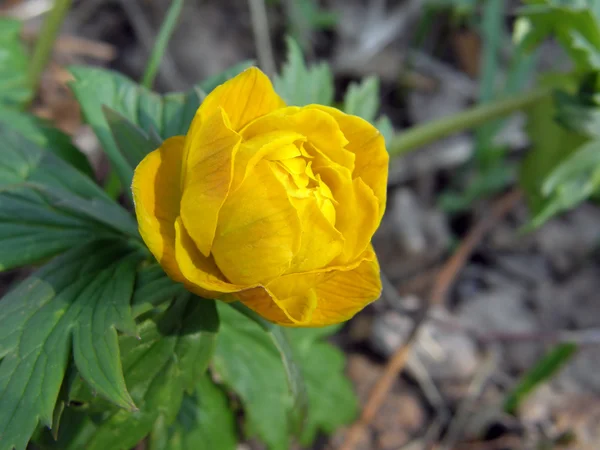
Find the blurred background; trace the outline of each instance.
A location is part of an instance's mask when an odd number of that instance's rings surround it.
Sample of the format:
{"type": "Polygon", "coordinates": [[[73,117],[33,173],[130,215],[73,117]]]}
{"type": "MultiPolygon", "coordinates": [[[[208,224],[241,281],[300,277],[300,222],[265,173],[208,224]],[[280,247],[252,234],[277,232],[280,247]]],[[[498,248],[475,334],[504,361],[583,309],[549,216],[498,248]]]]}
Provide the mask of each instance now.
{"type": "MultiPolygon", "coordinates": [[[[586,202],[528,234],[521,230],[531,217],[525,201],[515,187],[518,164],[544,132],[543,122],[535,129],[531,118],[520,112],[488,127],[454,135],[390,161],[388,209],[374,242],[383,269],[384,295],[350,322],[334,340],[348,355],[348,373],[363,404],[389,361],[407,339],[416,316],[434,298],[411,349],[406,365],[367,429],[361,431],[359,448],[380,450],[433,448],[474,450],[513,449],[600,449],[600,264],[599,251],[600,211],[596,203],[586,202]],[[482,152],[503,154],[483,171],[474,162],[482,152]],[[547,355],[565,362],[544,370],[547,355]],[[514,391],[528,382],[527,395],[514,391]],[[578,342],[577,352],[563,341],[578,342]]],[[[522,3],[515,0],[266,0],[267,24],[277,70],[285,59],[285,35],[292,35],[309,61],[327,61],[333,70],[338,102],[351,82],[373,74],[380,79],[380,107],[401,137],[403,129],[457,113],[477,104],[536,88],[539,73],[569,71],[570,61],[555,41],[547,40],[532,53],[518,52],[512,41],[514,22],[522,3]]],[[[159,0],[78,0],[68,15],[33,108],[37,115],[49,119],[73,137],[92,162],[100,180],[107,175],[107,165],[92,131],[84,125],[77,105],[68,88],[67,64],[82,63],[111,68],[139,81],[170,2],[159,0]]],[[[183,90],[243,60],[257,58],[256,35],[264,24],[253,22],[252,0],[187,0],[154,86],[162,92],[183,90]]],[[[25,41],[34,41],[52,0],[3,0],[0,13],[25,21],[25,41]]],[[[314,448],[337,448],[346,433],[342,429],[330,439],[323,438],[314,448]]],[[[5,285],[20,274],[12,272],[0,280],[5,285]]],[[[258,448],[252,441],[239,448],[258,448]]]]}

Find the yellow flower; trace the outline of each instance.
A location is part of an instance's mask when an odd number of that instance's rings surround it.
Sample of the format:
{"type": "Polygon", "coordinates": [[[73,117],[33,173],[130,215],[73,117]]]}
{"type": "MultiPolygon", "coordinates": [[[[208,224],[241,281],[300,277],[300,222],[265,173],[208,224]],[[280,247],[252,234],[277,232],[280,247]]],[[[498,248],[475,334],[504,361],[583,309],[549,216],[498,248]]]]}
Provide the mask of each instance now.
{"type": "Polygon", "coordinates": [[[168,138],[160,148],[146,156],[136,169],[132,186],[140,232],[148,247],[171,278],[182,283],[191,291],[203,297],[237,299],[268,320],[287,326],[322,326],[347,320],[381,294],[378,262],[370,242],[385,210],[388,158],[382,135],[366,121],[325,106],[288,107],[274,91],[268,78],[259,69],[251,68],[217,88],[208,95],[198,110],[186,136],[168,138]]]}

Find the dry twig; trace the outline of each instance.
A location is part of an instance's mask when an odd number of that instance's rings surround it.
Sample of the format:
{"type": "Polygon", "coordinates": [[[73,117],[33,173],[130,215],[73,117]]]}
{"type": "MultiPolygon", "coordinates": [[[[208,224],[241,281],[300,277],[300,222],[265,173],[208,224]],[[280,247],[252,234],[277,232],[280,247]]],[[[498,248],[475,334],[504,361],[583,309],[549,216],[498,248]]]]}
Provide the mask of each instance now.
{"type": "Polygon", "coordinates": [[[515,189],[499,199],[493,207],[490,214],[486,216],[471,229],[458,249],[444,265],[437,275],[429,297],[429,301],[422,307],[412,326],[406,341],[389,360],[383,373],[371,392],[360,417],[350,428],[339,450],[353,450],[364,429],[370,424],[387,395],[397,377],[403,369],[406,364],[412,345],[415,340],[422,325],[428,316],[429,307],[442,303],[460,271],[464,266],[477,245],[491,228],[504,216],[510,211],[521,198],[521,192],[515,189]]]}

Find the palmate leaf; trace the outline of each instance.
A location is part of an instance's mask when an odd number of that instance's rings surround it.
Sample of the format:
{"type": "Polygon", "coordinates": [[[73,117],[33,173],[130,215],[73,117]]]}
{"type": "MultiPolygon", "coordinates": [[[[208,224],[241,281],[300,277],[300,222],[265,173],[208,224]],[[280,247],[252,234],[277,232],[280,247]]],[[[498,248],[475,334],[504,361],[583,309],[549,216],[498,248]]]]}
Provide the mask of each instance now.
{"type": "Polygon", "coordinates": [[[290,449],[291,435],[301,430],[300,439],[305,445],[314,439],[317,430],[330,431],[352,419],[356,413],[356,401],[349,382],[343,375],[344,356],[336,349],[320,340],[336,330],[332,328],[299,330],[277,328],[278,332],[286,335],[294,357],[298,364],[308,397],[307,404],[307,414],[300,430],[294,430],[294,422],[289,420],[291,410],[295,410],[298,406],[290,391],[282,358],[271,337],[253,320],[225,304],[219,304],[218,308],[221,321],[221,329],[218,337],[214,360],[214,368],[224,383],[240,396],[246,413],[246,433],[250,436],[258,436],[271,450],[290,449]]]}
{"type": "Polygon", "coordinates": [[[6,129],[10,129],[17,132],[27,139],[31,141],[41,148],[53,153],[69,163],[83,173],[93,178],[94,176],[93,171],[85,155],[78,149],[73,144],[69,136],[57,129],[51,126],[45,121],[37,117],[7,108],[0,108],[0,124],[6,129]]]}
{"type": "Polygon", "coordinates": [[[153,145],[145,146],[143,152],[134,155],[133,162],[158,146],[161,140],[177,135],[182,135],[186,133],[197,109],[207,93],[215,87],[249,66],[251,62],[245,62],[235,66],[221,74],[208,80],[186,93],[174,93],[161,96],[146,89],[119,73],[104,69],[80,66],[76,66],[69,68],[75,79],[70,85],[81,107],[86,120],[92,127],[116,171],[123,186],[130,186],[134,166],[130,156],[133,149],[129,148],[126,141],[119,142],[115,133],[115,126],[119,124],[119,118],[125,119],[141,130],[153,145]],[[104,111],[106,107],[113,113],[107,118],[104,111]]]}
{"type": "Polygon", "coordinates": [[[55,259],[21,283],[0,301],[0,355],[3,359],[0,365],[0,450],[24,449],[39,421],[48,426],[52,425],[53,412],[68,360],[71,346],[76,367],[81,375],[97,393],[122,407],[133,409],[134,404],[126,389],[122,374],[116,328],[133,335],[136,328],[129,308],[134,285],[135,268],[141,256],[132,252],[119,243],[97,242],[74,249],[55,259]]]}
{"type": "Polygon", "coordinates": [[[316,103],[324,105],[332,105],[334,94],[333,75],[329,67],[325,62],[307,67],[300,47],[293,38],[289,37],[286,39],[288,51],[287,56],[287,60],[280,74],[274,78],[274,87],[276,91],[285,101],[288,105],[299,106],[303,106],[316,103]]]}
{"type": "Polygon", "coordinates": [[[44,150],[18,133],[8,129],[0,124],[0,132],[2,155],[0,162],[0,254],[0,270],[35,263],[60,253],[76,244],[81,244],[92,239],[127,236],[139,239],[136,223],[129,213],[113,201],[89,178],[52,153],[44,150]]]}
{"type": "Polygon", "coordinates": [[[28,56],[24,45],[21,41],[20,35],[22,24],[20,21],[0,17],[0,105],[21,107],[29,99],[31,92],[27,84],[28,56]]]}
{"type": "MultiPolygon", "coordinates": [[[[176,299],[172,306],[156,321],[148,318],[138,326],[138,337],[124,336],[119,339],[126,384],[139,410],[133,412],[122,409],[109,408],[107,412],[86,417],[82,412],[98,401],[80,382],[70,397],[83,405],[83,411],[78,411],[79,416],[85,419],[70,420],[76,411],[69,407],[57,441],[53,447],[63,450],[74,450],[84,448],[88,450],[124,450],[132,447],[152,430],[169,426],[175,419],[180,410],[185,390],[191,394],[205,371],[212,355],[219,323],[213,300],[193,298],[186,292],[176,299]]],[[[99,410],[106,411],[106,405],[101,404],[99,410]]]]}
{"type": "Polygon", "coordinates": [[[204,449],[235,450],[238,441],[233,410],[230,406],[226,393],[213,382],[207,373],[196,384],[194,393],[184,396],[176,421],[169,426],[157,427],[153,430],[149,440],[149,450],[193,450],[204,449]]]}

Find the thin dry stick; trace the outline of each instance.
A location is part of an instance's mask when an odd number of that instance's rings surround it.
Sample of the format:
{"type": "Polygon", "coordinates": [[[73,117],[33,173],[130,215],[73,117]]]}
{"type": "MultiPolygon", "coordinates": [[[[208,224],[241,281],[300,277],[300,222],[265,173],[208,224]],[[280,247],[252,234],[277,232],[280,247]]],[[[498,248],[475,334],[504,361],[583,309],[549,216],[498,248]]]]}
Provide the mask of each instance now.
{"type": "Polygon", "coordinates": [[[444,265],[437,275],[428,301],[423,307],[413,323],[407,339],[404,344],[395,353],[388,362],[384,371],[372,390],[359,419],[351,426],[346,437],[339,450],[354,450],[363,431],[371,422],[385,399],[395,380],[406,364],[411,347],[417,336],[421,326],[427,318],[429,308],[433,305],[442,303],[461,269],[466,263],[477,245],[491,228],[505,215],[509,212],[520,199],[522,194],[519,190],[514,190],[499,199],[493,207],[489,215],[485,217],[472,228],[458,249],[444,265]]]}

